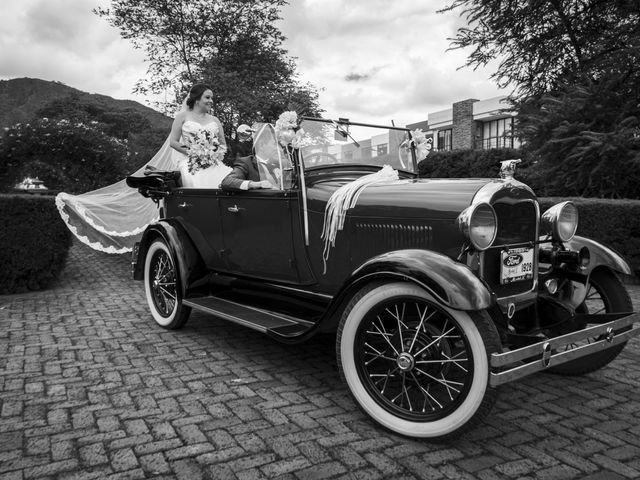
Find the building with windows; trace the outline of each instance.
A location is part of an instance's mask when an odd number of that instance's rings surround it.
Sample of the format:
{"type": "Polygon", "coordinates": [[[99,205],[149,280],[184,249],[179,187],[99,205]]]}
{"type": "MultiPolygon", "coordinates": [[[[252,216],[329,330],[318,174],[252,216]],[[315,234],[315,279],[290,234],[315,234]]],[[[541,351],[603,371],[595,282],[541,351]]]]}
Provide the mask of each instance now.
{"type": "Polygon", "coordinates": [[[419,128],[431,134],[433,138],[435,150],[481,149],[500,148],[516,148],[520,146],[518,139],[512,135],[515,116],[517,116],[506,101],[506,97],[501,96],[484,100],[468,99],[454,103],[450,109],[429,113],[426,121],[410,124],[406,128],[414,129],[419,128]]]}
{"type": "MultiPolygon", "coordinates": [[[[411,130],[420,129],[433,139],[433,149],[439,151],[444,151],[468,149],[519,148],[520,144],[519,140],[513,136],[513,128],[516,114],[506,101],[506,97],[502,96],[484,100],[468,99],[453,103],[451,108],[427,114],[427,120],[406,125],[411,130]]],[[[352,143],[339,143],[325,147],[323,151],[340,156],[347,161],[359,161],[366,159],[374,162],[384,162],[391,153],[395,156],[398,147],[404,139],[404,134],[388,132],[367,138],[358,138],[359,149],[352,143]]],[[[338,139],[347,141],[346,136],[338,139]]]]}

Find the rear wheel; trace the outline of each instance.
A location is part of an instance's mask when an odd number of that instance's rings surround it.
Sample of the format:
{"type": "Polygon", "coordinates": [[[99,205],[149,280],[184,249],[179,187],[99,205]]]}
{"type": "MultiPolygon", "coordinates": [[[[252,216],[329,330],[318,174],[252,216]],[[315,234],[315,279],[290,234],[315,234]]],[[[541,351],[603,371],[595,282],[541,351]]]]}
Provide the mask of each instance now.
{"type": "Polygon", "coordinates": [[[451,309],[441,305],[428,293],[418,286],[407,283],[388,283],[366,287],[352,299],[342,317],[337,334],[337,352],[340,374],[348,386],[357,404],[378,423],[391,430],[407,436],[429,438],[444,437],[460,433],[472,427],[489,413],[497,397],[497,391],[489,386],[489,354],[500,351],[499,337],[487,312],[470,313],[451,309]]]}
{"type": "Polygon", "coordinates": [[[188,319],[191,309],[182,304],[182,296],[176,264],[172,254],[164,240],[158,238],[150,246],[146,254],[144,276],[146,298],[153,317],[157,324],[166,329],[180,329],[188,319]]]}
{"type": "MultiPolygon", "coordinates": [[[[593,272],[590,277],[584,302],[576,309],[576,313],[588,313],[593,314],[604,313],[633,312],[633,305],[627,291],[622,283],[614,273],[604,269],[600,269],[593,272]]],[[[605,366],[615,359],[625,346],[626,342],[586,356],[548,369],[549,372],[565,375],[580,375],[595,371],[605,366]]],[[[566,350],[573,349],[584,344],[592,343],[601,339],[603,337],[593,337],[579,344],[573,344],[567,345],[566,350]]],[[[586,328],[595,324],[585,324],[579,328],[586,328]]]]}

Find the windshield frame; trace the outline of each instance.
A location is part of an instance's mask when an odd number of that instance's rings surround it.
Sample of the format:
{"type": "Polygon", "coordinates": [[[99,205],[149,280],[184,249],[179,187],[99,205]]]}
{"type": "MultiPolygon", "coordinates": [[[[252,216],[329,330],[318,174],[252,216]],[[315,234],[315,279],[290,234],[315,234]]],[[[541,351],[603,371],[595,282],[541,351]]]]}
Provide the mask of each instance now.
{"type": "MultiPolygon", "coordinates": [[[[349,130],[349,126],[361,127],[391,131],[397,131],[406,133],[408,141],[403,143],[397,148],[406,148],[410,153],[410,168],[400,166],[400,168],[392,167],[399,170],[415,175],[418,173],[418,165],[416,151],[414,143],[410,141],[413,137],[410,129],[403,127],[356,122],[341,118],[337,120],[307,116],[299,116],[301,127],[305,122],[315,122],[327,124],[333,126],[334,131],[339,132],[347,139],[358,145],[358,139],[353,138],[349,130]]],[[[375,163],[342,161],[332,164],[337,167],[349,165],[359,165],[382,166],[375,163]]],[[[298,148],[299,157],[304,166],[305,170],[317,168],[313,165],[309,165],[305,162],[302,148],[298,148]]],[[[360,142],[365,139],[359,139],[360,142]]]]}

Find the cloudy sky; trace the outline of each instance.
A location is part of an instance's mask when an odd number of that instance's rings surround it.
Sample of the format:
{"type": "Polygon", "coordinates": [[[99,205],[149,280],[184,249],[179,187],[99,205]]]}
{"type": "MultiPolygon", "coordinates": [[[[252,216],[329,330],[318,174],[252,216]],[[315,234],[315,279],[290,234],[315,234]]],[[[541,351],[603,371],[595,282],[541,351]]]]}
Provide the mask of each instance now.
{"type": "MultiPolygon", "coordinates": [[[[313,83],[320,91],[320,101],[328,118],[347,117],[357,121],[405,124],[425,120],[427,113],[449,108],[452,102],[468,98],[484,99],[503,94],[489,78],[491,70],[458,69],[464,62],[468,51],[447,51],[448,40],[463,23],[457,14],[436,14],[449,0],[293,0],[281,12],[283,19],[279,26],[288,38],[285,46],[296,59],[301,80],[313,83]]],[[[0,0],[0,18],[4,19],[0,33],[0,79],[27,77],[55,80],[84,91],[147,103],[147,99],[131,93],[136,80],[145,76],[144,54],[119,37],[118,31],[91,11],[97,6],[108,6],[108,0],[0,0]]]]}

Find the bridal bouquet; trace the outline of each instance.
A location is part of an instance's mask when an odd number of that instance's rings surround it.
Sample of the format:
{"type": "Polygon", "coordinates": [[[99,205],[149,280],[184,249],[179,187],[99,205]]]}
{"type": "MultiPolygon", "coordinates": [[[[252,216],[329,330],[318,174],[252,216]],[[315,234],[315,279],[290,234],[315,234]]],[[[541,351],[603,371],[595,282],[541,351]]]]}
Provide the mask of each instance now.
{"type": "Polygon", "coordinates": [[[188,159],[187,163],[189,173],[193,174],[201,169],[205,169],[213,165],[218,165],[222,164],[227,148],[219,142],[218,135],[204,128],[199,130],[193,138],[188,150],[188,159]]]}

